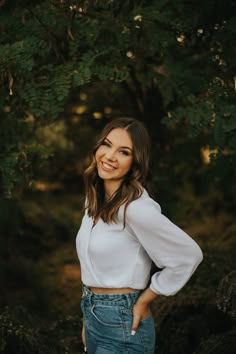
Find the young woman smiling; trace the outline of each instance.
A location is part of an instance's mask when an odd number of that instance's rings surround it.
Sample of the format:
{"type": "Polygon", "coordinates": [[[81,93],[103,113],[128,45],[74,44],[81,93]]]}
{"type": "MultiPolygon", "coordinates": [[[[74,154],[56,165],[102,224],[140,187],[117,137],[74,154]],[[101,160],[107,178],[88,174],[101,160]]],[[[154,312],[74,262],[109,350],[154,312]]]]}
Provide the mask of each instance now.
{"type": "Polygon", "coordinates": [[[166,296],[173,295],[183,287],[189,279],[202,259],[202,253],[198,245],[182,230],[175,225],[162,214],[159,204],[150,197],[145,189],[149,160],[150,141],[147,131],[142,123],[132,118],[117,118],[106,125],[93,151],[92,162],[85,172],[85,192],[86,196],[85,213],[76,240],[77,251],[80,260],[83,291],[81,306],[83,314],[84,324],[82,334],[83,343],[87,348],[89,354],[108,354],[155,353],[155,328],[153,319],[150,309],[150,303],[158,296],[162,295],[166,296]],[[161,270],[150,277],[150,272],[152,260],[161,270]]]}

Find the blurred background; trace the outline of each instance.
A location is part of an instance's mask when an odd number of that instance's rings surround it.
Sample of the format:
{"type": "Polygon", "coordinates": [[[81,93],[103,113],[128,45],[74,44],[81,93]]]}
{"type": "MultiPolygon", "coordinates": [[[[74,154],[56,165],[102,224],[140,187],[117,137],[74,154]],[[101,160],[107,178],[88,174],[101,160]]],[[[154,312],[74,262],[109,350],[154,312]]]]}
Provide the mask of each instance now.
{"type": "Polygon", "coordinates": [[[75,238],[80,225],[84,200],[83,189],[83,172],[88,164],[92,146],[104,125],[116,117],[131,116],[141,120],[148,128],[152,141],[152,153],[149,183],[153,194],[162,207],[163,213],[193,237],[203,249],[204,260],[186,287],[173,297],[161,297],[152,305],[156,323],[158,354],[232,354],[236,352],[235,306],[236,302],[236,266],[235,261],[236,239],[236,197],[236,68],[235,64],[236,46],[236,5],[234,1],[192,1],[180,0],[173,2],[167,0],[133,1],[31,1],[27,0],[17,1],[2,0],[0,4],[0,252],[0,353],[8,354],[39,353],[82,353],[80,296],[81,292],[80,269],[75,247],[75,238]]]}

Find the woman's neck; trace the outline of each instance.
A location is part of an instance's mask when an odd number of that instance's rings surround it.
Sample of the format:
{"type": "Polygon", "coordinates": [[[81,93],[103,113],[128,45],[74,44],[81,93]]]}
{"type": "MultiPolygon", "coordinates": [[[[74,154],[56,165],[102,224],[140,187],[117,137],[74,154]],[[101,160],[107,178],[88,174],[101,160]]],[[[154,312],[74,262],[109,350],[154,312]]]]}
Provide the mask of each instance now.
{"type": "Polygon", "coordinates": [[[111,196],[115,194],[115,193],[118,189],[119,188],[121,183],[105,183],[104,181],[104,185],[105,197],[107,199],[111,198],[111,196]]]}

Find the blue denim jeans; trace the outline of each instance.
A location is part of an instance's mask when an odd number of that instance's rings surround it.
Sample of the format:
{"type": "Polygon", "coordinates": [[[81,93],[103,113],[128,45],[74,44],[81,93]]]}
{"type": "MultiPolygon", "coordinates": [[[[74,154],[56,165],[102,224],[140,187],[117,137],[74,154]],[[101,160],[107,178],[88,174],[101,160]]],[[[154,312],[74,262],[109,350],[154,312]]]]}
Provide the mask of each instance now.
{"type": "Polygon", "coordinates": [[[86,346],[89,354],[153,354],[155,349],[155,330],[154,321],[152,315],[141,321],[135,335],[131,336],[131,329],[133,318],[133,306],[137,300],[140,294],[140,290],[132,293],[112,295],[100,295],[92,293],[86,286],[83,286],[83,293],[81,302],[81,306],[83,314],[85,327],[86,346]]]}

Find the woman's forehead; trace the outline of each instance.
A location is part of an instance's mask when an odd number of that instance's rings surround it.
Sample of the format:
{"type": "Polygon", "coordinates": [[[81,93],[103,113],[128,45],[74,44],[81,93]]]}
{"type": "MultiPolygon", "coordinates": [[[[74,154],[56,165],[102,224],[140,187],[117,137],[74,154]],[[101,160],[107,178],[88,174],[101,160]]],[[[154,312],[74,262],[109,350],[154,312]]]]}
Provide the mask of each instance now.
{"type": "Polygon", "coordinates": [[[120,146],[126,146],[130,148],[134,147],[133,146],[132,140],[129,134],[125,129],[121,128],[116,128],[114,129],[113,129],[107,134],[106,139],[110,141],[113,145],[120,146]]]}

